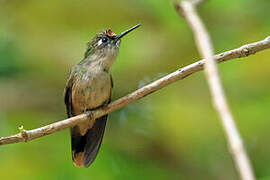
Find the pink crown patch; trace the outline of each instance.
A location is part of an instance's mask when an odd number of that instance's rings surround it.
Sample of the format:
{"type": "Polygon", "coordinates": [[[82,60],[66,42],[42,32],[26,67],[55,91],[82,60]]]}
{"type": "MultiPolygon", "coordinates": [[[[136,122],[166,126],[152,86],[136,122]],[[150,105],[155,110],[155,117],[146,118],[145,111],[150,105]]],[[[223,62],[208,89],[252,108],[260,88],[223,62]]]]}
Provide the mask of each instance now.
{"type": "Polygon", "coordinates": [[[107,29],[109,30],[106,30],[106,34],[111,37],[115,37],[116,35],[111,29],[107,29]]]}

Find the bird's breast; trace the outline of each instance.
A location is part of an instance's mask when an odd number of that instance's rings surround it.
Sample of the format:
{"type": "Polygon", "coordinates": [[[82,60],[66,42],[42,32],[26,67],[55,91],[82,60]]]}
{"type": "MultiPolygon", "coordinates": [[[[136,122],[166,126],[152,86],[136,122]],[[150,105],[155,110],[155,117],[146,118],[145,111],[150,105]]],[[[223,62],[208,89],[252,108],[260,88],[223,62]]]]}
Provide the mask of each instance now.
{"type": "Polygon", "coordinates": [[[77,79],[72,88],[72,103],[73,109],[75,114],[80,114],[86,111],[87,110],[93,109],[98,107],[109,101],[111,93],[111,78],[109,73],[104,71],[99,72],[91,73],[86,73],[81,76],[81,78],[77,79]]]}

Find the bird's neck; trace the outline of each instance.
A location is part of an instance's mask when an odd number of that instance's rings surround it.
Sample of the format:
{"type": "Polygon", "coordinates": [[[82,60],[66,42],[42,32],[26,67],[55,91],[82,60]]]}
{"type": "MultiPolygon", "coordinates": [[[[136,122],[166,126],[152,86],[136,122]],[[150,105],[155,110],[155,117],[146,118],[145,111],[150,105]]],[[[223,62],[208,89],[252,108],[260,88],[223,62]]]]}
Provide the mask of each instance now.
{"type": "Polygon", "coordinates": [[[98,69],[102,70],[109,71],[110,68],[116,59],[117,55],[117,53],[107,53],[106,55],[102,54],[93,54],[87,57],[79,63],[84,66],[95,67],[98,71],[98,69]]]}

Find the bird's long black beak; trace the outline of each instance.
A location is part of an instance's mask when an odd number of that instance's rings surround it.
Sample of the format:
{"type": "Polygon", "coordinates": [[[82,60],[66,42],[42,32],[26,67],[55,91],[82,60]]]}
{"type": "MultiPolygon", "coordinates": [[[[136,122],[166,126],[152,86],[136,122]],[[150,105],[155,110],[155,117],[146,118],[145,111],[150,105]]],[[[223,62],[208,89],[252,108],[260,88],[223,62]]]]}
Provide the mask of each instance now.
{"type": "Polygon", "coordinates": [[[138,24],[129,29],[116,36],[116,40],[119,40],[120,39],[127,34],[132,31],[141,26],[141,24],[138,24]]]}

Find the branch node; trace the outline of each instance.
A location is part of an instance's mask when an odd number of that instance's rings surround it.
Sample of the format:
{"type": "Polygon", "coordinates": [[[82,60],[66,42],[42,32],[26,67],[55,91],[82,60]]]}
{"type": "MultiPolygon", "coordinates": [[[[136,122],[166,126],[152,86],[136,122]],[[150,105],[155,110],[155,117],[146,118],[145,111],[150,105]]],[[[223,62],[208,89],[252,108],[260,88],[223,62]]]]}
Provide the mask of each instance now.
{"type": "Polygon", "coordinates": [[[26,130],[24,129],[23,125],[20,125],[18,128],[19,132],[20,132],[22,137],[24,138],[24,142],[27,142],[28,138],[28,135],[26,130]]]}
{"type": "Polygon", "coordinates": [[[184,17],[185,17],[185,14],[183,9],[180,4],[180,2],[174,2],[173,4],[178,13],[179,14],[184,17]]]}
{"type": "Polygon", "coordinates": [[[243,52],[245,56],[248,56],[250,53],[249,49],[247,47],[243,49],[243,52]]]}

